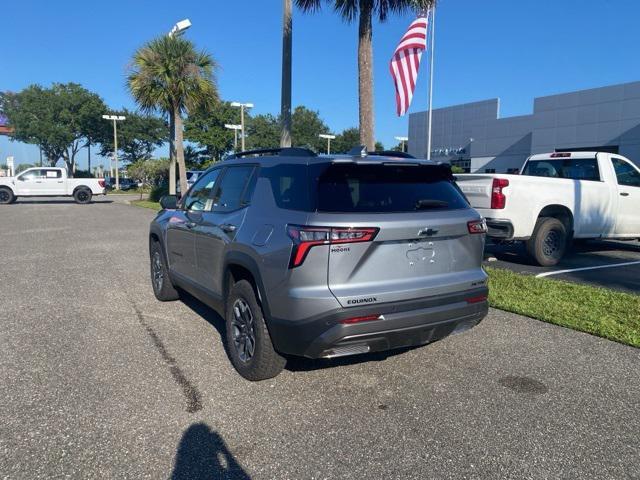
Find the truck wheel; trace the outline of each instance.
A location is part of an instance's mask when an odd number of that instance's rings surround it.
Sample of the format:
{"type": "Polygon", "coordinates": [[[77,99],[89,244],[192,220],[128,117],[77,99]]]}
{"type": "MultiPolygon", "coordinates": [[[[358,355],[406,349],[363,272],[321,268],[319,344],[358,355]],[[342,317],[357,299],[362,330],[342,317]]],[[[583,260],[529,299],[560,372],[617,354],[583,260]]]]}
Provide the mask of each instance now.
{"type": "Polygon", "coordinates": [[[158,241],[153,241],[150,246],[150,267],[151,281],[155,297],[161,301],[171,301],[179,299],[179,294],[173,285],[170,279],[161,246],[158,241]]]}
{"type": "Polygon", "coordinates": [[[15,199],[16,198],[11,189],[7,188],[0,188],[0,204],[9,204],[14,203],[15,199]]]}
{"type": "Polygon", "coordinates": [[[559,219],[548,217],[538,218],[532,237],[526,243],[527,250],[530,256],[541,266],[552,266],[557,264],[562,258],[566,250],[567,242],[567,233],[564,225],[559,219]]]}
{"type": "Polygon", "coordinates": [[[226,303],[225,321],[226,327],[226,340],[227,352],[234,367],[243,378],[252,381],[256,381],[268,379],[277,376],[285,366],[286,360],[275,351],[264,318],[262,310],[257,301],[252,285],[247,280],[241,280],[232,286],[226,303]]]}
{"type": "Polygon", "coordinates": [[[92,198],[92,191],[86,188],[80,188],[74,192],[73,196],[77,204],[86,204],[90,203],[92,198]]]}

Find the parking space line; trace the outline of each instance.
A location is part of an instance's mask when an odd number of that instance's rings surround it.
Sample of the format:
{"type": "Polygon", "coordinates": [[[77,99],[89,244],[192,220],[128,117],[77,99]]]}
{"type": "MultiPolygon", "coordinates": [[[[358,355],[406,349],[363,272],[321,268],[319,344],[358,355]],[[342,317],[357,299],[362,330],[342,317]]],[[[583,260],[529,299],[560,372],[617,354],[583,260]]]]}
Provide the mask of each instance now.
{"type": "Polygon", "coordinates": [[[640,261],[633,261],[631,262],[627,262],[615,264],[603,265],[590,267],[586,267],[571,269],[561,270],[541,273],[535,276],[537,277],[545,277],[553,275],[589,270],[608,268],[620,267],[640,264],[640,261]]]}

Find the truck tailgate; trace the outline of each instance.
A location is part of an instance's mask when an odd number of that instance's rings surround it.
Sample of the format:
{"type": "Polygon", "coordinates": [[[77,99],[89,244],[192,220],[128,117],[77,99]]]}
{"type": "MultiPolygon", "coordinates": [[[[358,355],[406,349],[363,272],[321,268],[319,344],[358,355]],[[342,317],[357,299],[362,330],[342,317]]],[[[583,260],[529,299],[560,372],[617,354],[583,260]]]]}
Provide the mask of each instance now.
{"type": "Polygon", "coordinates": [[[456,182],[471,204],[472,207],[478,209],[487,209],[491,208],[491,202],[493,179],[497,176],[492,174],[460,174],[455,176],[456,178],[456,182]]]}

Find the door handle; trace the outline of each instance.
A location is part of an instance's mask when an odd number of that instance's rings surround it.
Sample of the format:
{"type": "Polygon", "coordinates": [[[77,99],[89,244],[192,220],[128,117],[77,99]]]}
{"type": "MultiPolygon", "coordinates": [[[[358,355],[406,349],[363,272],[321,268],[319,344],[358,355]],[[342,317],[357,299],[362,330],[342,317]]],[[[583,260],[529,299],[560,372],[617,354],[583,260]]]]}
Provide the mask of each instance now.
{"type": "Polygon", "coordinates": [[[229,233],[234,232],[237,228],[235,225],[227,223],[219,225],[222,231],[229,233]]]}
{"type": "Polygon", "coordinates": [[[194,222],[187,221],[186,223],[185,221],[185,226],[190,229],[194,228],[196,225],[196,223],[194,222]]]}
{"type": "Polygon", "coordinates": [[[629,196],[629,193],[627,192],[621,192],[620,195],[623,196],[629,196]]]}

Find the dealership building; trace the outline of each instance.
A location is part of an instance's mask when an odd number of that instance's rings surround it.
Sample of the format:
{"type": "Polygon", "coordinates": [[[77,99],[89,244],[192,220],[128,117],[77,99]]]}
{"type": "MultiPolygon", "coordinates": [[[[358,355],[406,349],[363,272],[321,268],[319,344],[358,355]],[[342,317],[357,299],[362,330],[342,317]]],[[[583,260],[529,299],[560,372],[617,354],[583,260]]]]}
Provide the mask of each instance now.
{"type": "MultiPolygon", "coordinates": [[[[640,166],[640,82],[623,84],[535,98],[532,114],[502,118],[499,114],[500,99],[493,99],[442,108],[433,110],[433,118],[431,158],[457,165],[469,172],[490,173],[513,173],[519,169],[527,157],[532,154],[566,150],[605,151],[624,155],[640,166]]],[[[426,157],[428,116],[426,111],[410,114],[408,152],[418,157],[426,157]]]]}

